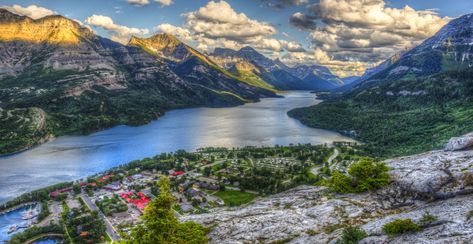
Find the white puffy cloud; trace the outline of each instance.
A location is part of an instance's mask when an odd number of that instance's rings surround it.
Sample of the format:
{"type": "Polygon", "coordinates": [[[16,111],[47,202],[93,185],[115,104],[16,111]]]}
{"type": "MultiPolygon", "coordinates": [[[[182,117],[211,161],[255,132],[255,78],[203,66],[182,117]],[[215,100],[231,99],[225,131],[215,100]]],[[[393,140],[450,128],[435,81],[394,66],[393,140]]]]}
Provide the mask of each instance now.
{"type": "Polygon", "coordinates": [[[223,38],[242,42],[252,39],[260,39],[274,34],[278,31],[270,23],[262,22],[248,18],[244,13],[237,13],[227,2],[223,1],[217,2],[211,1],[206,5],[200,8],[196,11],[185,14],[186,18],[186,22],[185,26],[192,31],[198,34],[202,34],[210,38],[223,38]]]}
{"type": "Polygon", "coordinates": [[[158,3],[161,4],[162,7],[171,5],[172,3],[173,5],[173,1],[171,0],[154,0],[158,3]]]}
{"type": "MultiPolygon", "coordinates": [[[[337,61],[351,63],[360,62],[366,66],[370,66],[419,43],[425,39],[433,35],[451,19],[447,17],[442,18],[432,11],[418,11],[408,6],[401,8],[391,8],[386,6],[385,0],[321,0],[316,4],[310,5],[308,13],[294,13],[289,20],[292,25],[301,30],[309,30],[314,50],[324,51],[330,59],[331,65],[336,65],[337,61]]],[[[345,69],[347,73],[354,65],[340,65],[339,69],[345,69]]]]}
{"type": "Polygon", "coordinates": [[[149,0],[127,0],[128,3],[135,5],[142,6],[146,5],[150,3],[149,0]]]}
{"type": "Polygon", "coordinates": [[[96,27],[100,27],[110,32],[112,40],[122,43],[127,43],[131,35],[145,35],[149,33],[148,29],[133,28],[116,24],[114,22],[110,17],[101,15],[92,15],[86,19],[86,23],[96,27]]]}
{"type": "Polygon", "coordinates": [[[181,40],[189,42],[202,51],[210,51],[216,47],[222,47],[234,49],[238,49],[249,45],[267,54],[274,55],[285,50],[288,51],[303,51],[302,45],[294,41],[281,40],[273,37],[277,32],[276,28],[268,23],[258,21],[250,18],[245,13],[237,13],[226,1],[210,1],[204,6],[195,11],[182,14],[185,18],[185,22],[183,26],[179,27],[169,24],[161,24],[155,27],[155,31],[160,32],[164,32],[175,35],[181,40]]]}
{"type": "Polygon", "coordinates": [[[337,60],[329,56],[328,53],[318,48],[304,52],[291,52],[281,58],[282,61],[290,65],[301,64],[299,63],[310,64],[315,64],[322,65],[328,68],[335,74],[341,77],[351,76],[356,75],[362,75],[366,68],[373,66],[366,63],[355,60],[337,60]]]}
{"type": "MultiPolygon", "coordinates": [[[[139,6],[142,6],[150,4],[150,0],[127,0],[128,3],[131,4],[139,6]]],[[[174,3],[173,2],[172,0],[155,0],[155,2],[159,4],[163,7],[168,6],[174,3]]]]}
{"type": "Polygon", "coordinates": [[[35,5],[30,5],[26,7],[21,7],[23,6],[15,4],[11,6],[3,6],[0,8],[4,8],[9,11],[16,14],[24,16],[27,16],[33,19],[37,19],[50,15],[58,14],[56,12],[46,8],[35,5]]]}
{"type": "Polygon", "coordinates": [[[175,36],[181,40],[187,42],[195,40],[190,32],[190,31],[184,28],[175,26],[170,24],[164,23],[166,24],[161,24],[155,27],[154,30],[159,33],[166,33],[171,34],[175,36]]]}

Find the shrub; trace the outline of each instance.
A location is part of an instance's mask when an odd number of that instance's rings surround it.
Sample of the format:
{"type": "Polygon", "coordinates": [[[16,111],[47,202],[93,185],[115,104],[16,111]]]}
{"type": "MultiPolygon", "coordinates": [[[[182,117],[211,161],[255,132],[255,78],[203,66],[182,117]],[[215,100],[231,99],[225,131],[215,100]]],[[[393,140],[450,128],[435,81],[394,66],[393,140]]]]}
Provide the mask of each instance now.
{"type": "Polygon", "coordinates": [[[357,191],[361,192],[380,188],[388,184],[389,182],[388,168],[385,164],[380,162],[376,162],[372,159],[368,158],[364,158],[349,167],[348,172],[353,178],[354,181],[357,186],[357,191]]]}
{"type": "Polygon", "coordinates": [[[398,235],[411,232],[415,232],[420,231],[421,228],[415,223],[410,219],[397,219],[393,221],[384,225],[383,225],[382,229],[385,234],[390,235],[398,235]]]}
{"type": "Polygon", "coordinates": [[[335,243],[340,244],[355,244],[359,242],[359,241],[363,239],[367,236],[366,232],[358,227],[348,227],[343,230],[341,238],[335,243]]]}
{"type": "Polygon", "coordinates": [[[427,211],[428,212],[425,212],[420,220],[420,224],[423,225],[430,224],[437,220],[438,218],[436,216],[432,215],[427,211]]]}
{"type": "Polygon", "coordinates": [[[473,174],[471,173],[464,173],[462,179],[463,177],[463,182],[465,186],[473,186],[473,174]]]}
{"type": "Polygon", "coordinates": [[[389,183],[388,167],[382,162],[377,162],[370,158],[364,158],[351,165],[348,169],[348,174],[344,174],[338,171],[332,172],[332,177],[328,180],[328,184],[330,188],[334,191],[338,193],[348,193],[363,192],[367,191],[381,188],[389,183]]]}
{"type": "Polygon", "coordinates": [[[352,186],[352,180],[349,176],[342,173],[338,171],[333,171],[332,176],[329,181],[329,185],[332,190],[338,193],[347,193],[354,192],[354,188],[352,186]]]}

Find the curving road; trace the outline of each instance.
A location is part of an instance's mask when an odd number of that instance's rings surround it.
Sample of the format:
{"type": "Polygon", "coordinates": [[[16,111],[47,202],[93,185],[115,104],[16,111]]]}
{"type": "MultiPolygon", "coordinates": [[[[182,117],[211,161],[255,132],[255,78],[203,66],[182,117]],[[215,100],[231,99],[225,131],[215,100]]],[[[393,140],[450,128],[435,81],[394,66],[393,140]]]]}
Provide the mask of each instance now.
{"type": "MultiPolygon", "coordinates": [[[[339,155],[339,152],[335,147],[334,150],[333,154],[329,157],[327,161],[330,167],[330,164],[331,166],[333,160],[339,155]]],[[[312,168],[311,169],[311,173],[315,175],[318,175],[319,174],[319,170],[322,166],[320,165],[318,165],[312,168]]]]}

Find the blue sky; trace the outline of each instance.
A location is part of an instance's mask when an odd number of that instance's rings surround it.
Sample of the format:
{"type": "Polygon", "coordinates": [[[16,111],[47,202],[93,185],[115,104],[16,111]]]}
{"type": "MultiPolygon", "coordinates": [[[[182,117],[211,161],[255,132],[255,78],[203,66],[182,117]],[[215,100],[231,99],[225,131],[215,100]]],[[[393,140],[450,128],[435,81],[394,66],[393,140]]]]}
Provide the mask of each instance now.
{"type": "Polygon", "coordinates": [[[157,31],[155,27],[161,25],[157,30],[171,32],[202,51],[211,52],[217,45],[236,49],[249,44],[271,58],[280,58],[289,64],[301,62],[319,63],[327,66],[342,76],[362,73],[365,68],[373,65],[401,50],[416,44],[433,34],[452,18],[473,12],[473,0],[375,0],[375,4],[368,6],[364,0],[267,0],[225,0],[223,4],[220,0],[214,2],[205,0],[159,0],[169,3],[166,7],[154,0],[129,0],[143,4],[131,4],[125,0],[17,0],[13,1],[1,0],[0,6],[20,5],[15,9],[20,13],[31,5],[36,5],[67,17],[78,20],[89,26],[100,35],[125,43],[130,34],[149,36],[157,31]],[[367,12],[373,11],[371,15],[362,15],[367,12]],[[108,24],[110,19],[114,25],[108,24]],[[404,9],[407,4],[410,8],[404,9]]]}

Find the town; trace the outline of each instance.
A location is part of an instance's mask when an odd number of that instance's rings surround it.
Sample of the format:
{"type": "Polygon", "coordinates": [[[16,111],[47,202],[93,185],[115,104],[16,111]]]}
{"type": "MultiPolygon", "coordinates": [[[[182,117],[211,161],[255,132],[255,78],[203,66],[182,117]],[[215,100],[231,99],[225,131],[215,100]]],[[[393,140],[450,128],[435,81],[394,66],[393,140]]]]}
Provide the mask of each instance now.
{"type": "Polygon", "coordinates": [[[28,220],[27,225],[13,224],[8,230],[13,235],[9,243],[22,243],[36,238],[52,235],[71,243],[104,242],[118,241],[129,234],[132,228],[141,223],[141,216],[148,203],[156,198],[159,191],[156,182],[163,177],[169,177],[173,196],[177,201],[174,210],[176,216],[206,213],[215,208],[243,206],[256,198],[278,193],[302,184],[314,184],[330,171],[331,161],[337,158],[344,166],[353,157],[357,157],[362,153],[356,150],[355,143],[341,142],[330,145],[298,145],[267,147],[249,147],[233,149],[219,148],[206,148],[191,152],[180,150],[174,153],[165,153],[149,158],[133,161],[127,164],[78,181],[63,183],[35,191],[21,196],[7,203],[1,208],[5,211],[22,211],[24,221],[28,220]]]}

